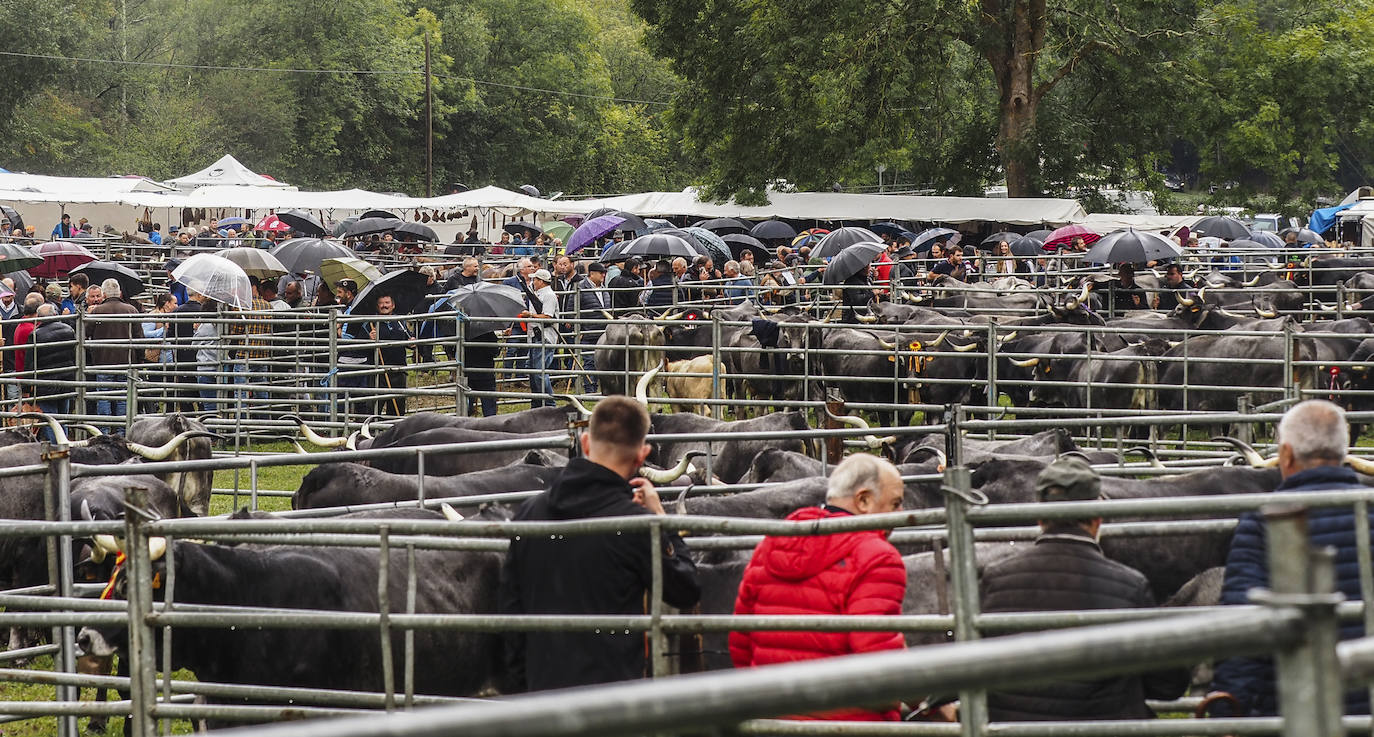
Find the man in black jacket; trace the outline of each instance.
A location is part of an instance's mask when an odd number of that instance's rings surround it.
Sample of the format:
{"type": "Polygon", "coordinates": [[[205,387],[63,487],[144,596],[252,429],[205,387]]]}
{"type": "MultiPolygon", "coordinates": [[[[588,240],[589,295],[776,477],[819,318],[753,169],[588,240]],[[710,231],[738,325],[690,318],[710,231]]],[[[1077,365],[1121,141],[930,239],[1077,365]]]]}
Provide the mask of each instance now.
{"type": "MultiPolygon", "coordinates": [[[[599,262],[592,262],[587,269],[587,274],[576,283],[577,309],[567,314],[579,316],[583,320],[600,320],[606,316],[612,307],[612,296],[604,289],[607,267],[599,262]]],[[[595,350],[589,348],[581,354],[585,371],[583,381],[585,393],[597,393],[598,385],[596,375],[595,350]]],[[[604,322],[588,323],[583,322],[570,332],[577,335],[579,342],[583,345],[594,347],[604,329],[604,322]]]]}
{"type": "Polygon", "coordinates": [[[178,384],[179,411],[186,413],[195,412],[200,399],[200,390],[197,381],[197,346],[192,342],[195,331],[196,318],[203,312],[213,312],[213,308],[207,308],[208,297],[191,291],[187,301],[179,306],[173,311],[173,315],[177,320],[169,323],[169,330],[174,348],[174,370],[176,374],[175,380],[178,384]]]}
{"type": "MultiPolygon", "coordinates": [[[[643,615],[645,595],[653,581],[648,531],[642,530],[620,534],[584,535],[527,535],[512,540],[501,577],[501,610],[506,613],[541,615],[643,615]]],[[[581,442],[584,457],[572,459],[548,491],[526,502],[514,518],[518,521],[541,521],[665,514],[653,484],[636,474],[652,448],[644,442],[649,423],[646,409],[628,397],[612,396],[598,402],[581,442]]],[[[512,685],[534,691],[636,679],[645,676],[644,634],[584,627],[577,631],[515,633],[507,639],[508,671],[512,685]]],[[[663,601],[680,609],[696,604],[701,591],[684,541],[666,528],[661,532],[663,601]]]]}
{"type": "MultiPolygon", "coordinates": [[[[74,328],[66,322],[58,320],[47,320],[35,326],[25,350],[25,372],[31,380],[30,395],[36,397],[39,410],[48,415],[66,414],[71,411],[71,398],[56,398],[75,390],[69,383],[75,381],[76,351],[74,328]]],[[[41,318],[50,318],[59,314],[55,305],[43,304],[37,308],[36,317],[41,318]]],[[[55,437],[48,425],[42,425],[39,437],[55,443],[55,437]]]]}
{"type": "Polygon", "coordinates": [[[624,264],[621,273],[609,281],[609,286],[612,291],[611,299],[614,310],[632,310],[639,309],[644,281],[639,274],[644,264],[638,256],[629,258],[624,264]]]}
{"type": "MultiPolygon", "coordinates": [[[[981,589],[982,612],[1016,612],[1097,609],[1145,608],[1155,606],[1147,579],[1139,571],[1105,557],[1096,541],[1102,518],[1083,520],[1041,521],[1042,534],[1031,549],[989,565],[982,576],[981,589]]],[[[988,693],[989,718],[996,721],[1097,720],[1150,718],[1155,715],[1145,706],[1145,699],[1173,699],[1181,696],[1188,686],[1189,672],[1183,667],[1154,673],[1056,682],[988,693]]],[[[1100,499],[1100,477],[1085,461],[1067,456],[1051,463],[1039,476],[1035,485],[1041,502],[1084,501],[1100,499]]]]}

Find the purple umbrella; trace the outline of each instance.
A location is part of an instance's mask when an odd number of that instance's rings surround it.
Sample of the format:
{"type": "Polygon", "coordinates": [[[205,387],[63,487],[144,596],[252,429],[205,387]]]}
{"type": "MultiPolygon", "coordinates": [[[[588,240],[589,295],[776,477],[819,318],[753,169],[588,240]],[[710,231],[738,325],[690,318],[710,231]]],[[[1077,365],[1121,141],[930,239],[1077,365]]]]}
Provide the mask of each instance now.
{"type": "Polygon", "coordinates": [[[584,222],[571,234],[566,245],[565,252],[570,255],[579,251],[596,240],[616,231],[627,219],[616,215],[603,215],[584,222]]]}

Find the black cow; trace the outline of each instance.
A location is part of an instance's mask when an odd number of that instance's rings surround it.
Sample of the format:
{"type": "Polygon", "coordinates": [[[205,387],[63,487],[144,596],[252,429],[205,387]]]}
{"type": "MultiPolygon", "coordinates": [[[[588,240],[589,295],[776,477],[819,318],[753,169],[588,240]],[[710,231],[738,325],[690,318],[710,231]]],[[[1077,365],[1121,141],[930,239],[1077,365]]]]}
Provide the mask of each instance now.
{"type": "Polygon", "coordinates": [[[605,394],[629,394],[637,377],[660,363],[663,358],[664,332],[659,326],[648,324],[636,324],[628,321],[649,319],[639,312],[620,316],[618,321],[609,322],[604,332],[598,339],[594,353],[598,372],[609,372],[598,376],[600,387],[605,394]]]}
{"type": "MultiPolygon", "coordinates": [[[[818,448],[808,447],[808,442],[798,435],[787,438],[766,440],[696,441],[673,441],[651,440],[654,450],[649,457],[650,462],[665,467],[671,466],[688,453],[694,451],[711,454],[711,474],[727,483],[737,483],[745,476],[754,457],[763,450],[773,448],[819,456],[818,448]]],[[[769,414],[756,418],[731,422],[712,419],[689,413],[650,414],[651,434],[789,432],[804,432],[810,429],[804,413],[795,411],[769,414]]]]}
{"type": "MultiPolygon", "coordinates": [[[[321,464],[306,474],[292,498],[292,509],[308,509],[417,500],[419,491],[418,478],[413,474],[394,474],[366,465],[345,462],[321,464]]],[[[560,467],[543,465],[547,458],[541,454],[530,453],[519,462],[498,468],[455,476],[426,477],[425,494],[430,499],[517,491],[544,490],[560,471],[560,467]]]]}
{"type": "MultiPolygon", "coordinates": [[[[466,429],[451,427],[437,427],[410,434],[384,438],[380,436],[374,440],[371,450],[406,447],[411,448],[437,445],[462,444],[481,442],[527,440],[534,437],[568,437],[566,432],[520,434],[466,429]]],[[[529,451],[525,448],[474,452],[454,451],[425,453],[425,475],[451,476],[501,467],[524,459],[529,451]]],[[[411,453],[403,456],[373,459],[370,463],[374,468],[396,474],[414,474],[418,472],[418,457],[411,453]]],[[[555,457],[566,456],[566,450],[546,450],[539,451],[548,459],[548,465],[562,465],[555,457]]]]}
{"type": "MultiPolygon", "coordinates": [[[[209,459],[212,455],[212,436],[205,425],[199,421],[178,413],[165,416],[145,416],[134,422],[128,433],[129,440],[148,446],[162,446],[183,433],[202,433],[180,444],[165,460],[178,462],[209,459]]],[[[206,469],[194,472],[172,471],[159,476],[180,494],[187,507],[197,516],[208,515],[213,486],[213,470],[206,469]]]]}
{"type": "MultiPolygon", "coordinates": [[[[181,603],[376,613],[379,609],[377,590],[379,551],[368,548],[317,548],[283,545],[210,545],[175,540],[176,598],[181,603]]],[[[185,628],[173,636],[172,667],[191,669],[200,680],[288,687],[307,687],[376,692],[382,690],[382,655],[378,638],[347,630],[242,628],[185,628]]],[[[423,628],[414,632],[414,681],[416,693],[446,696],[473,696],[490,689],[511,690],[502,680],[500,641],[497,634],[423,628]]],[[[416,549],[416,613],[491,614],[497,612],[497,593],[502,554],[490,552],[416,549]]],[[[77,641],[85,652],[105,656],[125,647],[128,633],[122,628],[82,628],[77,641]]],[[[394,549],[390,557],[390,600],[394,611],[407,601],[407,552],[394,549]]],[[[439,520],[444,516],[428,510],[394,510],[346,517],[439,520]]],[[[391,645],[395,672],[403,672],[404,634],[395,629],[391,645]]],[[[165,577],[165,558],[154,563],[165,577]]]]}

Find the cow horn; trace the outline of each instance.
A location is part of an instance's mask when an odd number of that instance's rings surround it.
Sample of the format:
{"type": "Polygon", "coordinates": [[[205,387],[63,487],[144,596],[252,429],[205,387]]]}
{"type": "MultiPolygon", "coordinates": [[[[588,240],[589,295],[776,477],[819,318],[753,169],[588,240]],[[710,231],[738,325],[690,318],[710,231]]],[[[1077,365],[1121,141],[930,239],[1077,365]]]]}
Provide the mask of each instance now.
{"type": "Polygon", "coordinates": [[[1177,302],[1181,305],[1187,307],[1191,307],[1195,305],[1195,300],[1191,298],[1185,297],[1178,297],[1177,302]]]}
{"type": "Polygon", "coordinates": [[[963,346],[955,345],[953,346],[953,350],[957,352],[967,352],[974,351],[978,349],[977,343],[969,343],[963,346]]]}
{"type": "MultiPolygon", "coordinates": [[[[870,429],[869,423],[861,417],[857,416],[840,416],[836,415],[827,408],[825,413],[832,419],[855,428],[864,429],[870,429]]],[[[881,439],[872,434],[862,435],[862,439],[870,449],[875,449],[887,444],[896,443],[896,436],[890,436],[881,439]]]]}
{"type": "Polygon", "coordinates": [[[344,446],[347,450],[354,451],[358,450],[357,443],[360,431],[355,431],[346,436],[344,446]]]}
{"type": "Polygon", "coordinates": [[[1089,297],[1090,287],[1089,283],[1084,283],[1081,291],[1077,299],[1077,301],[1081,303],[1087,301],[1089,297]]]}
{"type": "Polygon", "coordinates": [[[664,368],[664,363],[661,362],[648,372],[641,376],[636,385],[635,396],[638,401],[647,408],[649,407],[647,392],[649,385],[657,374],[664,368]]]}
{"type": "Polygon", "coordinates": [[[1208,287],[1204,286],[1199,290],[1198,295],[1198,299],[1204,302],[1206,301],[1205,293],[1208,287]]]}
{"type": "Polygon", "coordinates": [[[45,422],[50,428],[54,436],[57,445],[70,445],[70,441],[64,429],[56,419],[43,413],[31,412],[21,412],[16,417],[20,419],[36,419],[45,422]]]}
{"type": "Polygon", "coordinates": [[[1152,468],[1161,469],[1166,468],[1159,460],[1154,451],[1147,447],[1143,446],[1135,446],[1124,450],[1122,454],[1137,453],[1146,456],[1149,461],[1152,468]]]}
{"type": "Polygon", "coordinates": [[[373,420],[381,418],[377,415],[372,415],[365,419],[359,431],[362,437],[369,440],[375,439],[370,430],[370,426],[373,420]]]}
{"type": "Polygon", "coordinates": [[[113,554],[116,555],[120,552],[121,547],[118,540],[114,536],[106,534],[102,534],[93,536],[93,543],[91,555],[91,561],[98,563],[102,563],[106,556],[113,554]]]}
{"type": "Polygon", "coordinates": [[[873,315],[861,315],[856,313],[855,318],[860,322],[866,324],[878,323],[878,317],[873,315]]]}
{"type": "Polygon", "coordinates": [[[460,522],[464,520],[464,516],[455,510],[452,506],[447,503],[443,503],[440,507],[442,513],[447,520],[453,522],[460,522]]]}
{"type": "Polygon", "coordinates": [[[1202,270],[1202,266],[1200,266],[1185,274],[1185,278],[1190,281],[1196,278],[1197,274],[1202,270]]]}
{"type": "Polygon", "coordinates": [[[1374,461],[1353,455],[1347,455],[1345,461],[1353,470],[1366,475],[1374,475],[1374,461]]]}
{"type": "Polygon", "coordinates": [[[951,331],[945,329],[931,344],[930,342],[929,347],[936,347],[942,344],[951,331]]]}
{"type": "Polygon", "coordinates": [[[1157,269],[1152,268],[1148,270],[1158,279],[1163,279],[1164,275],[1157,271],[1157,269]]]}
{"type": "Polygon", "coordinates": [[[349,438],[345,437],[331,438],[320,435],[307,425],[303,419],[296,415],[287,415],[286,419],[296,422],[302,435],[311,443],[322,447],[333,448],[344,447],[347,443],[349,438]]]}
{"type": "Polygon", "coordinates": [[[1014,331],[1010,333],[999,337],[999,342],[1003,342],[1015,339],[1018,335],[1019,331],[1014,331]]]}
{"type": "Polygon", "coordinates": [[[558,397],[566,400],[585,418],[590,416],[593,413],[585,407],[576,396],[570,395],[555,395],[558,397]]]}
{"type": "Polygon", "coordinates": [[[684,489],[673,504],[674,513],[681,515],[685,515],[688,513],[686,505],[686,500],[688,489],[684,489]]]}
{"type": "Polygon", "coordinates": [[[158,536],[154,537],[150,537],[148,542],[150,561],[156,561],[162,558],[166,552],[167,548],[167,540],[165,537],[158,536]]]}
{"type": "Polygon", "coordinates": [[[1039,357],[1035,357],[1023,360],[1011,359],[1009,360],[1014,366],[1022,368],[1031,368],[1037,366],[1039,362],[1039,357]]]}
{"type": "Polygon", "coordinates": [[[765,314],[772,315],[777,314],[781,312],[783,308],[779,307],[774,308],[766,308],[761,311],[765,314]]]}
{"type": "Polygon", "coordinates": [[[1065,311],[1071,311],[1076,310],[1080,306],[1081,302],[1076,298],[1070,298],[1065,304],[1065,311]]]}
{"type": "Polygon", "coordinates": [[[667,321],[675,321],[679,319],[682,315],[682,311],[661,315],[658,320],[667,321]]]}
{"type": "Polygon", "coordinates": [[[889,351],[893,351],[897,349],[897,344],[893,342],[886,341],[880,338],[879,337],[878,341],[880,345],[884,350],[889,351]]]}
{"type": "Polygon", "coordinates": [[[610,311],[604,310],[600,310],[603,317],[608,321],[614,321],[614,315],[610,311]]]}
{"type": "Polygon", "coordinates": [[[1260,468],[1267,468],[1276,466],[1278,461],[1277,456],[1269,459],[1265,459],[1249,444],[1235,438],[1227,437],[1217,437],[1212,439],[1227,442],[1237,449],[1251,467],[1260,468]]]}
{"type": "Polygon", "coordinates": [[[1258,307],[1255,307],[1255,311],[1258,316],[1262,318],[1270,319],[1279,317],[1279,313],[1272,310],[1262,310],[1258,307]]]}
{"type": "Polygon", "coordinates": [[[1261,276],[1257,274],[1257,275],[1248,281],[1242,282],[1242,286],[1249,287],[1253,287],[1258,285],[1261,276]]]}
{"type": "Polygon", "coordinates": [[[97,427],[88,423],[72,423],[73,428],[81,429],[88,433],[92,437],[102,436],[103,432],[97,427]]]}
{"type": "Polygon", "coordinates": [[[686,474],[691,466],[691,458],[707,455],[704,451],[697,450],[689,452],[680,459],[675,466],[669,469],[662,470],[645,467],[639,468],[639,475],[647,479],[654,484],[669,484],[686,474]]]}
{"type": "Polygon", "coordinates": [[[1319,300],[1315,300],[1321,311],[1328,312],[1336,312],[1338,308],[1336,305],[1329,305],[1324,303],[1319,300]]]}
{"type": "Polygon", "coordinates": [[[80,506],[80,512],[82,520],[87,521],[94,521],[93,515],[90,509],[89,499],[83,499],[80,506]]]}
{"type": "Polygon", "coordinates": [[[126,441],[126,445],[130,450],[148,460],[155,461],[165,460],[188,439],[203,437],[214,439],[223,439],[219,435],[203,431],[193,430],[180,433],[162,445],[153,447],[130,441],[126,441]]]}

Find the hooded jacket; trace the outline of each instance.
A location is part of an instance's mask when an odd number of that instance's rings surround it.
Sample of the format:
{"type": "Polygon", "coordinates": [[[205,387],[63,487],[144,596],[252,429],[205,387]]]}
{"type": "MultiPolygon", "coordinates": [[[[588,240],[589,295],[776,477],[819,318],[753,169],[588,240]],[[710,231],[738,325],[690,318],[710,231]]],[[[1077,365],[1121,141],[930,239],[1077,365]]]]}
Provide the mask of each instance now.
{"type": "MultiPolygon", "coordinates": [[[[501,610],[513,614],[564,614],[639,615],[645,613],[645,595],[653,583],[648,532],[599,535],[518,536],[511,543],[502,573],[501,610]]],[[[645,636],[640,632],[601,630],[515,633],[505,639],[508,669],[513,687],[543,690],[642,678],[645,674],[645,636]]],[[[518,521],[545,521],[644,515],[651,513],[633,502],[633,488],[614,471],[584,458],[573,458],[547,492],[527,501],[514,518],[518,521]]],[[[682,609],[695,605],[701,593],[687,548],[677,534],[665,528],[661,533],[664,602],[682,609]]]]}
{"type": "MultiPolygon", "coordinates": [[[[767,537],[755,551],[743,577],[735,607],[735,615],[900,615],[907,579],[903,561],[882,530],[816,536],[767,537]]],[[[756,666],[903,648],[904,640],[899,632],[832,632],[756,631],[729,633],[729,650],[735,667],[756,666]]],[[[886,710],[846,709],[798,718],[813,719],[880,721],[898,719],[896,708],[886,710]]],[[[788,516],[789,521],[808,521],[847,516],[851,513],[831,507],[804,507],[788,516]]]]}

